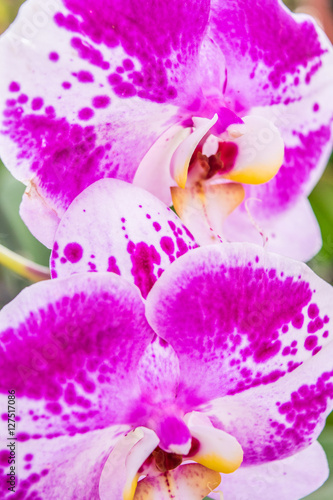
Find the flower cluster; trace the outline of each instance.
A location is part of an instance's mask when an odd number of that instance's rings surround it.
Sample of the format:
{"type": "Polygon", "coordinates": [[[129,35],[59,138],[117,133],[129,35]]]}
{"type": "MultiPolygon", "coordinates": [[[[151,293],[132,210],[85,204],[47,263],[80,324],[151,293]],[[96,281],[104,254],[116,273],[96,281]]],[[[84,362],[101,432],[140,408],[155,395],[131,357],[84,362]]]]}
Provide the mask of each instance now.
{"type": "Polygon", "coordinates": [[[26,288],[0,312],[0,401],[14,388],[20,415],[15,438],[19,448],[18,476],[13,490],[6,483],[9,454],[5,429],[1,431],[0,465],[1,499],[50,500],[202,500],[205,496],[235,500],[299,500],[322,485],[328,474],[327,459],[317,439],[333,406],[332,288],[301,262],[313,256],[321,246],[320,232],[307,198],[326,164],[330,149],[333,108],[329,96],[332,81],[333,53],[329,41],[309,17],[293,15],[277,0],[118,1],[26,0],[17,19],[0,41],[0,106],[0,153],[12,174],[27,185],[20,214],[34,235],[51,250],[50,279],[26,288]]]}

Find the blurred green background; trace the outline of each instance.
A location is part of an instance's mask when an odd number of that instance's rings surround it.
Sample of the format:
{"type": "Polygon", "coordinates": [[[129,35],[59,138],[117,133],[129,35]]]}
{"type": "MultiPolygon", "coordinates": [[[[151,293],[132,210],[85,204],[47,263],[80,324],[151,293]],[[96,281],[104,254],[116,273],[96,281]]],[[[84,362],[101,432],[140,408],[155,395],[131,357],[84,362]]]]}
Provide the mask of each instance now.
{"type": "MultiPolygon", "coordinates": [[[[19,206],[24,190],[24,186],[18,182],[9,174],[0,161],[0,243],[26,257],[31,259],[40,264],[48,265],[49,251],[32,236],[18,215],[19,206]]],[[[333,163],[332,158],[322,178],[310,196],[310,201],[321,228],[323,240],[323,246],[321,251],[309,264],[316,273],[327,281],[333,284],[333,163]]],[[[21,289],[30,284],[10,271],[0,267],[0,308],[14,298],[21,289]]],[[[0,33],[4,31],[9,24],[14,19],[22,0],[0,0],[0,33]]],[[[326,451],[332,472],[333,470],[333,415],[328,420],[326,427],[319,439],[326,451]]],[[[320,490],[307,497],[307,500],[333,500],[333,472],[331,477],[320,490]]],[[[297,5],[297,1],[284,2],[293,8],[297,5]]]]}

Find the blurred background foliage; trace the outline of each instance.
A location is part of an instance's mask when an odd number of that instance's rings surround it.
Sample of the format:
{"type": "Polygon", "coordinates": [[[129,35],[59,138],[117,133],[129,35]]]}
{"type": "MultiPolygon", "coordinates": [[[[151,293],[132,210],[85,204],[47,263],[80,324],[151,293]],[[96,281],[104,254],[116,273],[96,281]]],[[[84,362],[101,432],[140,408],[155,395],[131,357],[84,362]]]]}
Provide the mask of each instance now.
{"type": "MultiPolygon", "coordinates": [[[[26,257],[40,264],[48,265],[49,251],[32,236],[18,215],[19,206],[25,187],[11,176],[0,161],[0,243],[26,257]]],[[[332,157],[322,178],[310,195],[310,201],[321,228],[323,240],[323,247],[318,254],[309,264],[316,273],[327,281],[333,284],[333,160],[332,157]]],[[[285,2],[292,10],[311,12],[323,25],[328,35],[332,35],[333,17],[330,12],[330,0],[291,0],[285,2]]],[[[19,291],[30,283],[10,271],[0,267],[0,308],[16,296],[19,291]]],[[[4,31],[15,17],[22,0],[0,0],[0,33],[4,31]]],[[[333,415],[328,420],[326,427],[319,439],[326,451],[332,472],[333,470],[333,415]]],[[[307,500],[333,500],[333,473],[330,478],[320,490],[307,497],[307,500]]]]}

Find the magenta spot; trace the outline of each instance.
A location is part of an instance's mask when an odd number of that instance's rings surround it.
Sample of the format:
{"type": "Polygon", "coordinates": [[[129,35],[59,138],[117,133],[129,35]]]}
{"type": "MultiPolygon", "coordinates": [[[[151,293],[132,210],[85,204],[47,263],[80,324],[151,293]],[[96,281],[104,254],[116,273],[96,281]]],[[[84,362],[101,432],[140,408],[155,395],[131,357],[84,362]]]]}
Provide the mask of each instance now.
{"type": "Polygon", "coordinates": [[[119,267],[118,267],[116,262],[116,258],[112,256],[110,256],[108,260],[108,267],[107,271],[110,272],[114,273],[120,276],[121,274],[119,267]]]}
{"type": "Polygon", "coordinates": [[[324,337],[322,338],[327,338],[329,336],[329,332],[327,331],[325,331],[322,336],[324,337]]]}
{"type": "Polygon", "coordinates": [[[148,219],[152,219],[151,218],[150,214],[146,214],[146,218],[148,219]]]}
{"type": "Polygon", "coordinates": [[[135,96],[137,92],[136,91],[135,87],[131,84],[127,82],[123,82],[113,87],[115,94],[122,98],[127,98],[135,96]]]}
{"type": "Polygon", "coordinates": [[[94,116],[94,111],[90,108],[86,107],[81,109],[78,114],[79,119],[82,120],[86,121],[90,119],[94,116]]]}
{"type": "Polygon", "coordinates": [[[115,73],[108,75],[108,80],[111,85],[116,85],[121,83],[122,82],[122,78],[119,74],[115,73]]]}
{"type": "Polygon", "coordinates": [[[70,243],[68,244],[67,244],[64,250],[64,254],[67,259],[72,263],[76,263],[81,260],[81,259],[83,255],[83,250],[82,246],[77,243],[70,243]]]}
{"type": "Polygon", "coordinates": [[[8,460],[10,456],[10,454],[9,450],[1,450],[0,453],[0,464],[7,467],[8,465],[8,460]]]}
{"type": "Polygon", "coordinates": [[[111,101],[109,97],[105,95],[101,96],[95,96],[92,101],[94,107],[99,109],[100,108],[104,108],[108,107],[111,101]]]}
{"type": "Polygon", "coordinates": [[[153,225],[153,226],[157,233],[158,232],[161,230],[161,226],[158,222],[154,222],[153,225]]]}
{"type": "Polygon", "coordinates": [[[319,313],[319,309],[317,305],[317,304],[312,303],[314,304],[310,304],[310,306],[308,308],[308,314],[309,318],[313,319],[317,317],[319,313]]]}
{"type": "Polygon", "coordinates": [[[292,324],[295,328],[300,329],[301,329],[304,323],[304,317],[302,313],[298,313],[292,320],[292,324]]]}
{"type": "Polygon", "coordinates": [[[65,401],[68,405],[72,405],[76,403],[77,398],[75,388],[73,384],[71,383],[69,383],[66,388],[64,393],[64,397],[65,401]]]}
{"type": "Polygon", "coordinates": [[[57,62],[59,59],[59,54],[56,52],[51,52],[49,55],[49,59],[54,62],[57,62]]]}
{"type": "Polygon", "coordinates": [[[257,348],[254,354],[254,357],[255,361],[260,363],[264,362],[273,357],[280,351],[281,347],[281,341],[277,341],[269,344],[263,342],[260,347],[257,348]]]}
{"type": "Polygon", "coordinates": [[[55,415],[57,415],[61,414],[62,410],[62,408],[60,404],[56,402],[51,402],[46,405],[46,410],[50,412],[55,415]]]}
{"type": "Polygon", "coordinates": [[[313,107],[313,111],[316,112],[320,111],[319,110],[319,104],[317,103],[315,103],[313,107]]]}
{"type": "Polygon", "coordinates": [[[25,104],[28,100],[28,96],[24,94],[21,94],[18,98],[18,102],[21,104],[25,104]]]}
{"type": "Polygon", "coordinates": [[[94,82],[94,78],[92,74],[88,71],[87,71],[81,70],[83,71],[79,71],[79,72],[77,75],[78,80],[82,83],[89,83],[94,82]]]}
{"type": "Polygon", "coordinates": [[[45,109],[45,113],[48,115],[55,115],[55,110],[53,106],[47,106],[45,109]]]}
{"type": "Polygon", "coordinates": [[[304,344],[305,349],[310,350],[314,349],[317,346],[318,340],[317,336],[313,335],[311,335],[307,337],[304,344]]]}
{"type": "Polygon", "coordinates": [[[134,65],[131,59],[124,59],[123,62],[123,66],[126,71],[129,71],[134,69],[134,65]]]}
{"type": "Polygon", "coordinates": [[[132,266],[131,272],[134,278],[134,281],[140,290],[143,298],[146,298],[150,290],[156,281],[157,279],[154,270],[155,265],[160,265],[161,261],[160,253],[158,253],[153,245],[149,246],[144,242],[140,242],[136,244],[129,242],[128,246],[128,250],[130,254],[133,267],[132,266]],[[129,251],[130,244],[132,244],[130,250],[132,251],[129,251]]]}
{"type": "Polygon", "coordinates": [[[32,100],[31,106],[34,111],[39,110],[43,107],[44,102],[42,98],[38,97],[32,100]]]}
{"type": "Polygon", "coordinates": [[[28,441],[30,439],[30,435],[26,433],[22,432],[20,433],[18,433],[16,437],[17,439],[17,441],[22,442],[28,441]]]}
{"type": "Polygon", "coordinates": [[[168,255],[169,255],[173,254],[175,250],[174,243],[171,237],[163,236],[160,241],[160,244],[163,251],[168,255]]]}
{"type": "Polygon", "coordinates": [[[17,82],[13,81],[12,81],[9,86],[9,91],[12,92],[16,92],[20,91],[20,86],[17,82]]]}
{"type": "Polygon", "coordinates": [[[70,82],[65,81],[65,82],[62,83],[62,87],[67,90],[68,89],[70,89],[72,85],[70,82]]]}

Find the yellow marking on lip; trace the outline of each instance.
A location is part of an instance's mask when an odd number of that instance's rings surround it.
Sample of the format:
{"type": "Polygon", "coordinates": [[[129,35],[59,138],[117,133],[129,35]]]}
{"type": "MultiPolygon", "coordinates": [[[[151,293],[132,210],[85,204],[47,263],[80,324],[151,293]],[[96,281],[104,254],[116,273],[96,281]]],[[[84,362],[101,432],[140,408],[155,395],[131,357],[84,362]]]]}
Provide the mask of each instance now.
{"type": "Polygon", "coordinates": [[[187,181],[189,164],[191,158],[189,157],[186,161],[184,165],[181,169],[179,168],[176,169],[177,174],[175,176],[175,180],[179,187],[183,189],[184,189],[187,181]]]}
{"type": "Polygon", "coordinates": [[[266,169],[261,166],[252,165],[242,170],[233,170],[223,175],[224,178],[232,181],[247,184],[253,184],[253,185],[266,183],[276,176],[281,166],[283,159],[266,169]]]}
{"type": "Polygon", "coordinates": [[[137,473],[130,485],[125,487],[123,491],[123,500],[133,500],[134,498],[137,487],[138,480],[140,476],[139,475],[137,473]]]}
{"type": "Polygon", "coordinates": [[[204,454],[203,455],[199,454],[190,458],[192,460],[208,468],[217,472],[228,474],[236,471],[240,466],[243,460],[243,454],[241,453],[233,460],[228,460],[223,457],[219,455],[214,453],[204,454]]]}

